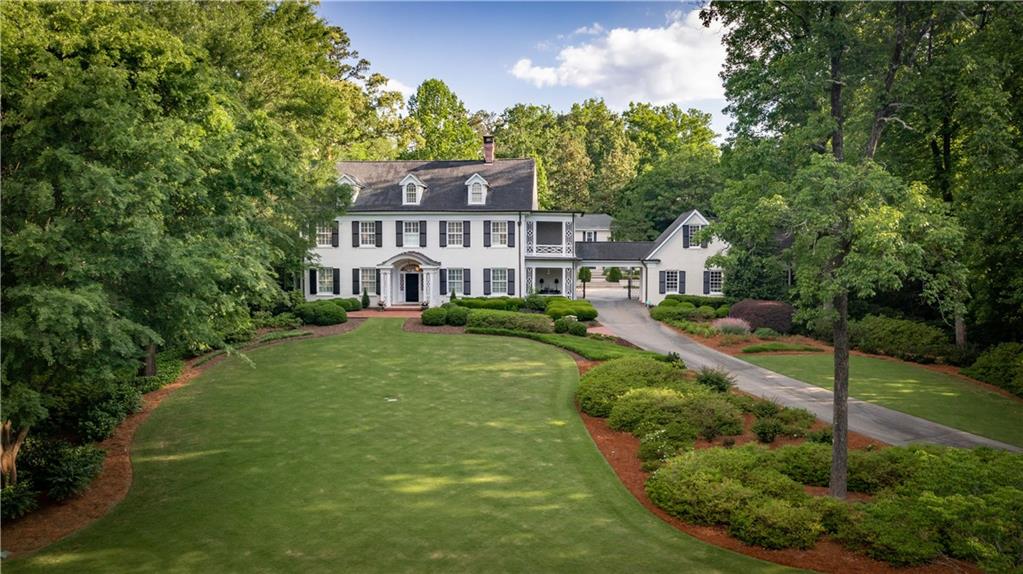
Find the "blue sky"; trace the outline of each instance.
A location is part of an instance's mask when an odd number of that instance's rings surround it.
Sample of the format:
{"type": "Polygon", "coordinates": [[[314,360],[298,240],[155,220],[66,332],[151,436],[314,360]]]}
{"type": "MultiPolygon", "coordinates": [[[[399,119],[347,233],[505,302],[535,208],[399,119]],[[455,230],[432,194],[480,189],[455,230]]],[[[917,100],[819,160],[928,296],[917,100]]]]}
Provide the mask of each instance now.
{"type": "Polygon", "coordinates": [[[613,109],[625,109],[629,101],[674,102],[713,113],[715,130],[723,134],[729,120],[720,112],[725,103],[718,73],[724,56],[719,31],[701,27],[695,13],[698,3],[643,2],[481,3],[323,2],[317,12],[330,23],[344,28],[351,38],[353,47],[371,62],[371,69],[392,79],[392,86],[408,93],[425,79],[436,77],[446,82],[471,110],[483,109],[498,112],[515,103],[549,104],[559,112],[588,97],[603,97],[613,109]]]}

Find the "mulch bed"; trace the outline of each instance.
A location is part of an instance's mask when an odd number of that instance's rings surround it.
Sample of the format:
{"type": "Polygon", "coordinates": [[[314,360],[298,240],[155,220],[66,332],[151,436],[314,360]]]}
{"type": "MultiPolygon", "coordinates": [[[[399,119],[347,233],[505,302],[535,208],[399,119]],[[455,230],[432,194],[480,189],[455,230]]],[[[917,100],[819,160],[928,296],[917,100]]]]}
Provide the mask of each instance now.
{"type": "MultiPolygon", "coordinates": [[[[126,496],[132,483],[132,471],[130,448],[136,431],[167,396],[189,383],[208,368],[224,360],[229,354],[223,353],[198,365],[203,357],[197,357],[187,361],[181,374],[175,381],[143,396],[143,407],[141,411],[126,418],[115,430],[111,437],[96,445],[107,452],[101,472],[81,495],[61,504],[48,504],[18,520],[3,522],[3,549],[13,557],[20,557],[30,554],[67,536],[101,518],[126,496]]],[[[356,318],[342,324],[329,326],[303,326],[301,330],[311,332],[309,336],[295,337],[248,345],[242,351],[296,341],[345,333],[359,327],[365,320],[356,318]]]]}
{"type": "MultiPolygon", "coordinates": [[[[810,550],[787,549],[783,550],[771,550],[745,544],[728,534],[726,528],[719,526],[706,526],[690,524],[670,515],[651,501],[645,492],[645,483],[651,473],[644,471],[639,456],[639,440],[630,433],[613,431],[606,420],[578,412],[594,443],[625,486],[645,508],[673,527],[704,542],[752,557],[792,567],[830,573],[853,574],[895,574],[980,573],[979,569],[968,563],[950,560],[914,567],[896,567],[850,550],[834,541],[823,538],[810,550]]],[[[855,433],[849,433],[850,448],[861,448],[869,444],[882,444],[855,433]]],[[[756,440],[749,431],[752,415],[746,415],[746,431],[742,437],[736,437],[736,445],[756,440]]],[[[770,448],[801,442],[803,439],[786,439],[778,438],[770,448]]],[[[711,442],[697,441],[696,448],[719,446],[723,438],[711,442]]],[[[826,495],[826,488],[807,487],[807,492],[814,495],[826,495]]],[[[594,362],[576,360],[582,375],[594,362]]],[[[851,492],[849,498],[853,500],[868,500],[869,496],[851,492]]],[[[814,428],[824,425],[818,421],[814,428]]]]}

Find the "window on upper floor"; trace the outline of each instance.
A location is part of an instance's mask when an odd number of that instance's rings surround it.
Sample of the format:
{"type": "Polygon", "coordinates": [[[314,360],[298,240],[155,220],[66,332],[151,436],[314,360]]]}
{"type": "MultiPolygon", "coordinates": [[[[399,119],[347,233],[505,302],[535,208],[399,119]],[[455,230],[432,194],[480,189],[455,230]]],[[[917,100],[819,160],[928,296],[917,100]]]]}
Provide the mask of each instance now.
{"type": "Polygon", "coordinates": [[[711,270],[709,273],[709,291],[713,294],[718,294],[722,293],[723,283],[723,273],[719,270],[711,270]]]}
{"type": "Polygon", "coordinates": [[[583,231],[583,241],[588,242],[593,242],[597,241],[597,235],[596,231],[583,231]]]}
{"type": "Polygon", "coordinates": [[[419,245],[419,240],[420,226],[419,221],[403,221],[403,244],[406,246],[414,246],[419,245]]]}
{"type": "Polygon", "coordinates": [[[376,246],[376,226],[374,221],[364,221],[358,222],[360,233],[360,246],[376,246]]]}
{"type": "Polygon", "coordinates": [[[471,188],[470,199],[470,203],[475,204],[480,204],[484,203],[483,185],[477,182],[472,184],[471,188]]]}
{"type": "Polygon", "coordinates": [[[404,200],[403,204],[418,204],[418,189],[415,183],[408,183],[405,187],[404,200]]]}
{"type": "Polygon", "coordinates": [[[467,187],[467,203],[471,205],[483,205],[486,203],[487,181],[477,173],[467,179],[465,183],[467,187]]]}
{"type": "Polygon", "coordinates": [[[687,235],[686,244],[687,242],[689,248],[700,248],[704,246],[699,242],[698,237],[699,232],[706,226],[697,224],[693,224],[691,225],[687,225],[685,230],[684,230],[687,235]]]}
{"type": "Polygon", "coordinates": [[[332,241],[333,229],[331,225],[317,225],[316,230],[316,242],[318,246],[332,246],[332,241]]]}
{"type": "Polygon", "coordinates": [[[501,246],[503,247],[508,245],[508,221],[493,221],[491,224],[491,235],[492,239],[491,242],[492,246],[501,246]]]}
{"type": "Polygon", "coordinates": [[[447,246],[463,246],[463,221],[447,221],[447,246]]]}
{"type": "Polygon", "coordinates": [[[665,289],[667,293],[679,293],[679,271],[675,270],[665,271],[665,289]]]}

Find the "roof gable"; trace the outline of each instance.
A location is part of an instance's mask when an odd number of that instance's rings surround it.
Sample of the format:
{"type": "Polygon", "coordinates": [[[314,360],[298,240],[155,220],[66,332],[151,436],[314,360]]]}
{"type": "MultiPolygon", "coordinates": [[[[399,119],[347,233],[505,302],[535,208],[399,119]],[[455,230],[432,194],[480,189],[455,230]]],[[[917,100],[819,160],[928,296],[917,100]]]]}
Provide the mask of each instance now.
{"type": "Polygon", "coordinates": [[[663,245],[667,244],[676,233],[686,224],[691,224],[708,225],[709,221],[697,210],[690,210],[679,215],[653,242],[653,247],[649,253],[648,257],[652,257],[663,245]]]}

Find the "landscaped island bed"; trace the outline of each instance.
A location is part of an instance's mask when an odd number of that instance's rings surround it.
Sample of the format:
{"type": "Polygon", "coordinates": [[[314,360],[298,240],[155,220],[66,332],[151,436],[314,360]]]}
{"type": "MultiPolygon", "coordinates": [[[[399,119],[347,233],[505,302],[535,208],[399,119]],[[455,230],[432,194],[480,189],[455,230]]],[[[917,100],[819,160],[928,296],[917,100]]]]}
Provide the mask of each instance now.
{"type": "Polygon", "coordinates": [[[578,373],[570,357],[556,348],[519,338],[428,335],[402,332],[400,320],[371,320],[345,336],[289,342],[249,353],[255,367],[230,357],[169,397],[139,430],[132,451],[135,479],[127,498],[97,523],[29,558],[3,564],[10,572],[379,571],[505,571],[780,572],[785,570],[689,538],[650,514],[622,487],[591,442],[572,404],[578,373]]]}

